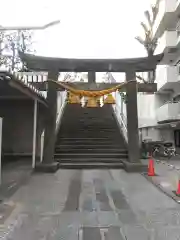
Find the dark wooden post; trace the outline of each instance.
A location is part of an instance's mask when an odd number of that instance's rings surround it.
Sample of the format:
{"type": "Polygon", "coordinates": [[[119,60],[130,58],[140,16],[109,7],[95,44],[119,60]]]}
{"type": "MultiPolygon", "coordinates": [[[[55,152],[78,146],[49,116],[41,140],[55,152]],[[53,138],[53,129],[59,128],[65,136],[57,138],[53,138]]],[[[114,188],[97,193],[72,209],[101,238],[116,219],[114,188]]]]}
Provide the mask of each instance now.
{"type": "MultiPolygon", "coordinates": [[[[140,162],[140,158],[139,139],[138,120],[137,100],[137,85],[135,81],[128,83],[127,86],[127,105],[126,103],[127,111],[127,119],[128,139],[128,147],[129,157],[129,161],[133,163],[133,162],[136,163],[140,162]]],[[[135,80],[135,71],[129,70],[131,71],[126,72],[126,81],[135,80]]]]}
{"type": "Polygon", "coordinates": [[[88,83],[95,83],[96,81],[96,72],[90,71],[92,72],[88,72],[88,83]]]}
{"type": "MultiPolygon", "coordinates": [[[[56,126],[57,108],[57,94],[56,87],[54,83],[50,81],[48,81],[47,98],[48,106],[48,110],[45,119],[45,127],[44,144],[43,159],[42,164],[37,167],[37,170],[39,170],[47,172],[53,172],[57,170],[58,168],[58,164],[54,162],[54,158],[55,138],[56,140],[55,133],[56,126]]],[[[58,78],[58,71],[52,71],[48,72],[48,79],[57,80],[58,78]]]]}

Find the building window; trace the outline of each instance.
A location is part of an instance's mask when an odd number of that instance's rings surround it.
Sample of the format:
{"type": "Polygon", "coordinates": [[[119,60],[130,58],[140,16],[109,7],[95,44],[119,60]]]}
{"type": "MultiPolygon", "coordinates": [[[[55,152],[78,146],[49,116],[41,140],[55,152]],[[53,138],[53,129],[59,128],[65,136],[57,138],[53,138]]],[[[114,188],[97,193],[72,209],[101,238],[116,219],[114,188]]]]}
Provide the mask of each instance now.
{"type": "Polygon", "coordinates": [[[147,138],[148,135],[148,128],[145,128],[145,134],[147,138]]]}

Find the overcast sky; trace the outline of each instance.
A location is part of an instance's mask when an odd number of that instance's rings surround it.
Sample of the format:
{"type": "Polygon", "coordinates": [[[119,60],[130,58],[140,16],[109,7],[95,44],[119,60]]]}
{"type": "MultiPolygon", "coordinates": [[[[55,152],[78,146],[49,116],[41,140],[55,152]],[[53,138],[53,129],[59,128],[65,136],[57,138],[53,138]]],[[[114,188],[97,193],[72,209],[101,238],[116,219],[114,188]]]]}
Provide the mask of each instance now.
{"type": "Polygon", "coordinates": [[[44,55],[62,57],[73,57],[84,58],[88,57],[101,58],[121,58],[143,56],[146,54],[143,47],[133,38],[140,33],[139,23],[143,18],[143,14],[144,10],[149,9],[150,4],[150,0],[11,0],[5,1],[1,0],[1,10],[3,6],[5,10],[1,11],[0,20],[0,25],[42,25],[54,20],[60,19],[61,23],[60,24],[42,32],[35,32],[37,55],[44,55]]]}

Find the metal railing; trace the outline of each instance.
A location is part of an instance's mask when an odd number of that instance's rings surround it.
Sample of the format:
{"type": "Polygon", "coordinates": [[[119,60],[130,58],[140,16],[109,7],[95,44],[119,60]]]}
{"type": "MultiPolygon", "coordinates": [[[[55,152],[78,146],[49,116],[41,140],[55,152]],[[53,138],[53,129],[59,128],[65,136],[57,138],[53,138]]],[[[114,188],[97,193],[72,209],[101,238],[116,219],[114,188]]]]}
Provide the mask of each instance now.
{"type": "MultiPolygon", "coordinates": [[[[16,75],[23,78],[26,82],[31,83],[42,83],[46,81],[47,81],[48,77],[48,73],[46,72],[17,72],[16,75]]],[[[68,81],[73,82],[75,79],[71,73],[65,73],[65,74],[62,78],[60,74],[58,80],[61,81],[66,81],[64,82],[68,81]]]]}

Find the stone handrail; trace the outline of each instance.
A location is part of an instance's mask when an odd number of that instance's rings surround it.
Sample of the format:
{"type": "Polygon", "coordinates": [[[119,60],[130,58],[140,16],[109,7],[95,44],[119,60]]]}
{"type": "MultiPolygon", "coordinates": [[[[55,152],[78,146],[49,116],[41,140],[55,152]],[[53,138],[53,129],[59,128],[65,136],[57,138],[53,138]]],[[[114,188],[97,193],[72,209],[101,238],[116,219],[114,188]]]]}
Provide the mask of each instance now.
{"type": "MultiPolygon", "coordinates": [[[[115,98],[116,104],[114,105],[112,105],[113,110],[117,121],[119,125],[123,135],[126,142],[128,142],[127,125],[127,119],[125,109],[126,111],[126,106],[122,99],[120,94],[118,93],[120,92],[116,92],[115,94],[115,98]]],[[[113,77],[112,73],[109,72],[108,75],[108,81],[109,83],[116,82],[115,78],[113,77]]]]}
{"type": "MultiPolygon", "coordinates": [[[[58,101],[57,104],[57,108],[58,108],[57,112],[56,123],[56,128],[55,133],[57,136],[57,132],[58,133],[61,122],[62,117],[63,115],[64,109],[66,105],[66,100],[67,92],[63,91],[65,92],[59,92],[59,95],[57,101],[58,101]]],[[[40,160],[42,163],[43,158],[43,154],[44,140],[44,132],[43,130],[41,137],[41,147],[40,160]]]]}
{"type": "Polygon", "coordinates": [[[126,142],[128,142],[127,126],[127,120],[125,114],[123,113],[123,109],[121,105],[122,104],[124,104],[121,99],[121,97],[119,93],[116,93],[115,98],[116,104],[112,106],[116,117],[116,119],[119,125],[123,135],[126,142]]]}

